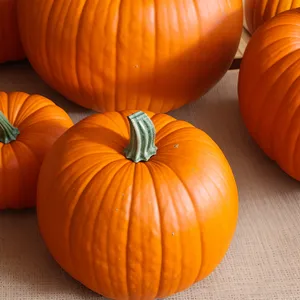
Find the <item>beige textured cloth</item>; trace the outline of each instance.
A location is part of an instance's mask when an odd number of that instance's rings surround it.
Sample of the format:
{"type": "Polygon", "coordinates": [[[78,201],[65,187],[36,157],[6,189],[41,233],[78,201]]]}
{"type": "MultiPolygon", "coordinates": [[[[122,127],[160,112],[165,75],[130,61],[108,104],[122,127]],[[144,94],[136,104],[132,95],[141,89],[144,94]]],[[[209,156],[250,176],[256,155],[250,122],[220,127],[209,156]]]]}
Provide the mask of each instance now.
{"type": "MultiPolygon", "coordinates": [[[[200,100],[171,113],[175,117],[186,120],[207,132],[220,146],[229,160],[235,175],[239,190],[240,202],[240,210],[237,231],[226,257],[211,276],[182,293],[169,298],[171,300],[281,300],[300,299],[300,184],[290,178],[262,153],[250,138],[240,118],[237,99],[237,83],[238,71],[229,71],[217,86],[200,100]]],[[[41,240],[37,227],[35,214],[32,210],[23,212],[0,212],[0,299],[34,300],[60,300],[99,299],[99,297],[66,275],[53,260],[41,240]]],[[[53,100],[69,112],[75,122],[86,116],[89,112],[65,100],[43,83],[27,64],[23,63],[0,67],[0,90],[9,91],[18,90],[30,93],[39,93],[53,100]]]]}

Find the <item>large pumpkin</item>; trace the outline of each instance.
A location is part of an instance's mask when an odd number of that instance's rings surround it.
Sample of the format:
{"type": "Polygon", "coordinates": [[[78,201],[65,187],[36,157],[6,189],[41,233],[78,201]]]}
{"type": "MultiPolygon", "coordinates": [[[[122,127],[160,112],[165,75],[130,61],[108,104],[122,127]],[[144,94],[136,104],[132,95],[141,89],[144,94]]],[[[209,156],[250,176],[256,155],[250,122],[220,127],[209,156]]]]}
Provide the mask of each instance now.
{"type": "Polygon", "coordinates": [[[60,135],[73,125],[72,121],[64,111],[48,99],[38,95],[28,95],[27,93],[17,92],[8,93],[0,92],[0,209],[15,209],[26,208],[35,206],[36,198],[36,188],[39,170],[45,154],[60,135]]]}
{"type": "Polygon", "coordinates": [[[57,141],[44,161],[39,178],[37,210],[39,226],[46,245],[58,263],[70,274],[89,288],[109,298],[120,300],[131,299],[147,300],[159,297],[165,297],[185,289],[210,274],[220,262],[227,250],[235,230],[238,212],[238,197],[236,184],[229,164],[218,146],[205,133],[186,122],[177,120],[167,115],[127,111],[93,115],[79,122],[57,141]]]}
{"type": "Polygon", "coordinates": [[[238,85],[240,109],[243,119],[251,135],[258,144],[269,157],[277,162],[283,170],[296,179],[300,181],[300,114],[300,32],[299,28],[300,20],[300,7],[299,9],[288,11],[281,14],[268,21],[257,30],[250,41],[244,55],[239,75],[239,87],[238,85]]]}
{"type": "Polygon", "coordinates": [[[247,27],[249,32],[253,34],[258,27],[271,18],[282,12],[296,8],[300,7],[300,0],[244,0],[245,10],[245,18],[247,27]]]}
{"type": "Polygon", "coordinates": [[[24,50],[23,50],[19,34],[17,18],[17,0],[0,0],[0,63],[11,61],[20,60],[25,58],[24,50]]]}
{"type": "Polygon", "coordinates": [[[22,41],[29,60],[36,71],[48,84],[69,99],[85,107],[100,111],[109,111],[129,109],[150,110],[156,112],[167,112],[199,98],[221,78],[230,66],[237,50],[242,29],[243,15],[242,0],[147,0],[97,0],[93,1],[81,0],[19,0],[18,14],[22,41]]]}

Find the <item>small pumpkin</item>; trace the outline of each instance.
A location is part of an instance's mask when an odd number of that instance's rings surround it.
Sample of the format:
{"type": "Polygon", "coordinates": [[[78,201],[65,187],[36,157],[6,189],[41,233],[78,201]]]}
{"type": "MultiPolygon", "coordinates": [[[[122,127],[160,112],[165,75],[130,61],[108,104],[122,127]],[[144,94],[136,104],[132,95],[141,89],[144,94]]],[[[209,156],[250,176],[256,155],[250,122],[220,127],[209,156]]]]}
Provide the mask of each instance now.
{"type": "Polygon", "coordinates": [[[238,213],[238,193],[232,170],[221,150],[207,134],[184,121],[179,121],[168,115],[137,111],[123,111],[92,115],[76,124],[54,144],[43,163],[39,178],[37,208],[39,227],[43,238],[50,252],[58,263],[73,277],[90,289],[106,297],[114,299],[145,300],[166,297],[189,287],[210,274],[220,262],[228,249],[235,230],[238,213]]]}
{"type": "Polygon", "coordinates": [[[63,110],[48,99],[39,95],[32,95],[22,92],[9,92],[11,93],[0,92],[0,196],[0,209],[16,209],[27,208],[35,206],[36,198],[36,189],[39,170],[45,154],[50,148],[56,139],[70,127],[74,124],[69,117],[63,110]]]}
{"type": "Polygon", "coordinates": [[[268,20],[280,13],[285,11],[300,7],[300,0],[244,0],[245,12],[245,18],[247,27],[250,33],[253,34],[257,28],[263,24],[268,20]]]}
{"type": "Polygon", "coordinates": [[[19,32],[17,17],[17,0],[1,0],[0,3],[0,46],[1,44],[0,51],[0,63],[4,63],[4,62],[20,60],[25,58],[25,54],[21,42],[19,32]]]}
{"type": "Polygon", "coordinates": [[[156,112],[168,112],[198,98],[212,87],[225,73],[231,65],[237,50],[242,30],[243,16],[242,0],[169,0],[159,1],[129,0],[125,1],[101,0],[90,1],[86,0],[18,0],[18,17],[22,42],[31,65],[44,81],[67,98],[82,106],[103,112],[128,109],[149,110],[156,112]]]}
{"type": "Polygon", "coordinates": [[[247,128],[252,137],[262,149],[272,160],[276,161],[283,170],[295,179],[300,180],[300,161],[299,157],[300,145],[300,122],[299,114],[300,102],[300,32],[299,28],[300,20],[300,8],[281,13],[265,23],[255,32],[248,45],[241,64],[238,87],[240,111],[247,128]]]}

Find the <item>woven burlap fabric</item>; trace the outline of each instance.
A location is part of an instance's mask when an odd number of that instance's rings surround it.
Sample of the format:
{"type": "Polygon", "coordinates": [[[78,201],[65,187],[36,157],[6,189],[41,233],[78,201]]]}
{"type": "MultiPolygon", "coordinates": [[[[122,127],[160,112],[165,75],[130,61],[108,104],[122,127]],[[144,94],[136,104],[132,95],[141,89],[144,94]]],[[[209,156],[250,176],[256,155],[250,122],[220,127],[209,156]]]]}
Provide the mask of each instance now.
{"type": "MultiPolygon", "coordinates": [[[[169,298],[169,300],[281,300],[300,299],[300,184],[290,178],[265,156],[249,137],[239,115],[236,88],[238,71],[230,71],[206,96],[194,103],[171,113],[175,117],[186,120],[204,130],[219,144],[229,161],[234,172],[239,190],[240,202],[239,220],[235,236],[226,257],[211,276],[182,293],[169,298]]],[[[23,212],[8,212],[0,213],[0,299],[33,300],[60,300],[99,299],[99,297],[65,274],[50,256],[39,235],[34,210],[23,212]]],[[[0,69],[0,89],[5,91],[20,90],[32,93],[39,93],[52,99],[69,112],[75,123],[90,112],[70,103],[46,86],[30,68],[27,64],[18,64],[14,66],[5,66],[0,69]]]]}

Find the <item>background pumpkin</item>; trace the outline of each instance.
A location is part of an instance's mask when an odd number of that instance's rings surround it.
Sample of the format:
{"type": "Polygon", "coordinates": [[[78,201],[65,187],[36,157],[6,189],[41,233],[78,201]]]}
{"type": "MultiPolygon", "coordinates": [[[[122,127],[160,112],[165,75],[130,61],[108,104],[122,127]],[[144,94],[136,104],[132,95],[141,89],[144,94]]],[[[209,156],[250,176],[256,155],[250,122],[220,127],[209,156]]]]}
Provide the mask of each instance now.
{"type": "Polygon", "coordinates": [[[300,159],[299,155],[300,151],[300,119],[299,115],[300,99],[300,32],[299,28],[300,20],[300,7],[299,9],[288,11],[281,14],[268,21],[257,30],[252,37],[245,52],[241,65],[238,88],[240,108],[243,119],[251,135],[258,144],[269,157],[277,162],[282,169],[295,179],[300,180],[300,159]]]}
{"type": "Polygon", "coordinates": [[[39,226],[46,245],[58,263],[70,274],[89,288],[107,297],[114,299],[137,299],[146,300],[168,296],[186,288],[210,274],[222,259],[228,248],[236,227],[238,211],[238,197],[236,185],[230,166],[220,149],[205,133],[186,122],[177,120],[165,114],[155,115],[151,112],[130,114],[134,111],[125,111],[93,115],[79,122],[55,143],[44,161],[39,178],[37,209],[39,226]],[[131,117],[131,129],[128,124],[127,116],[131,117]]]}
{"type": "Polygon", "coordinates": [[[148,109],[155,112],[165,112],[179,107],[190,101],[197,99],[216,83],[225,73],[230,66],[237,50],[242,29],[243,15],[242,0],[166,0],[162,1],[124,0],[98,0],[94,1],[80,0],[19,0],[18,13],[22,41],[27,55],[32,65],[39,75],[52,87],[69,99],[85,107],[101,111],[108,111],[130,109],[148,109]]]}
{"type": "Polygon", "coordinates": [[[244,0],[245,10],[245,17],[247,28],[252,35],[258,27],[271,18],[280,13],[288,10],[300,7],[300,0],[244,0]]]}
{"type": "Polygon", "coordinates": [[[73,124],[71,120],[65,112],[48,99],[38,95],[31,95],[21,92],[12,92],[10,93],[0,92],[0,196],[0,209],[5,209],[9,208],[16,209],[31,207],[35,205],[36,197],[36,187],[39,170],[45,154],[49,149],[57,138],[73,124]]]}
{"type": "Polygon", "coordinates": [[[19,33],[17,18],[17,0],[0,0],[0,46],[1,44],[0,51],[0,63],[11,61],[20,60],[25,58],[25,54],[21,44],[19,33]]]}

